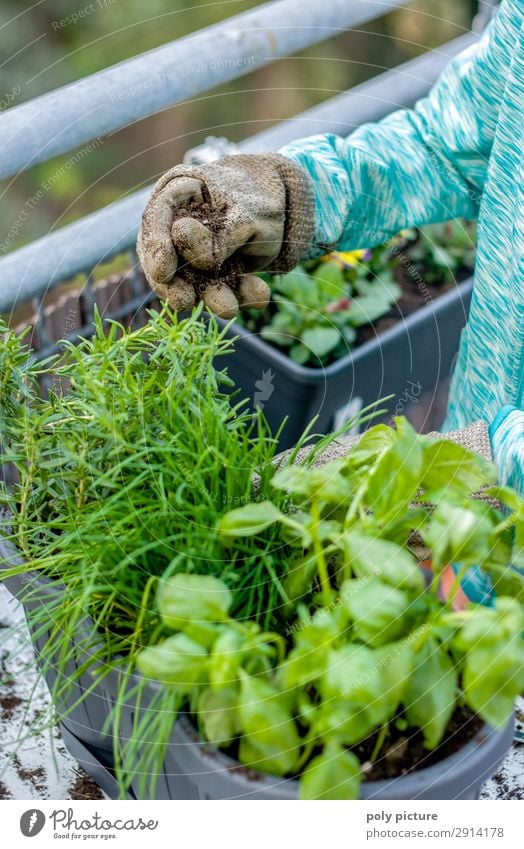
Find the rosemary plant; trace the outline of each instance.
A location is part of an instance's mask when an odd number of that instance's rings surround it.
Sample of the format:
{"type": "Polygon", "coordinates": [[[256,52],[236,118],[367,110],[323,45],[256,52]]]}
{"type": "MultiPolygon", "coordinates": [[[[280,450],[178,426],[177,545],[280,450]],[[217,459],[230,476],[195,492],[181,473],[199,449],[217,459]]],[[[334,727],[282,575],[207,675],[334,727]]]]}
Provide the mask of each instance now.
{"type": "MultiPolygon", "coordinates": [[[[212,317],[204,319],[200,310],[181,320],[167,309],[160,313],[151,310],[149,323],[134,331],[112,322],[108,328],[96,314],[94,337],[77,345],[64,343],[61,354],[39,365],[32,360],[29,348],[4,324],[0,325],[0,438],[4,461],[15,472],[16,484],[0,488],[0,531],[23,554],[24,564],[3,570],[6,577],[31,570],[58,590],[29,612],[33,636],[45,637],[46,645],[41,659],[44,672],[52,667],[56,680],[52,694],[55,704],[63,705],[88,667],[96,666],[99,678],[116,667],[121,673],[122,700],[133,686],[134,659],[143,646],[157,643],[163,631],[154,603],[160,577],[164,581],[177,573],[207,575],[224,581],[231,591],[231,612],[240,622],[248,620],[266,630],[274,626],[287,599],[283,586],[286,564],[277,527],[261,539],[241,538],[226,553],[216,528],[226,511],[264,498],[276,469],[272,464],[279,436],[272,437],[261,412],[249,413],[234,394],[226,370],[216,368],[215,360],[231,351],[232,345],[212,317]],[[46,398],[40,394],[39,380],[45,373],[53,382],[46,398]],[[86,658],[71,668],[73,645],[86,658]]],[[[166,739],[174,717],[171,693],[160,695],[159,713],[166,739]]],[[[138,737],[127,748],[126,763],[133,762],[144,738],[138,737]]],[[[42,591],[35,582],[26,591],[27,599],[42,591]]],[[[118,707],[114,715],[115,744],[118,748],[118,707]]],[[[288,498],[284,492],[276,501],[283,510],[288,498]]],[[[122,770],[124,790],[130,768],[122,770]]],[[[163,753],[157,749],[157,771],[163,753]]]]}

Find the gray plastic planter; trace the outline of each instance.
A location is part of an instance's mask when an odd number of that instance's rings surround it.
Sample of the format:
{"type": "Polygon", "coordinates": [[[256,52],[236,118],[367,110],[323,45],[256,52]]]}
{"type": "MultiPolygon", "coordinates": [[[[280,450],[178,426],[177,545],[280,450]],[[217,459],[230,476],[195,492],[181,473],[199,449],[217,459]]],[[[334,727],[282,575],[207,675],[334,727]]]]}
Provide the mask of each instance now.
{"type": "MultiPolygon", "coordinates": [[[[206,800],[254,800],[289,800],[298,798],[298,782],[261,774],[242,765],[202,741],[187,718],[177,720],[165,760],[163,774],[159,776],[155,789],[155,800],[201,799],[206,800]]],[[[504,759],[511,745],[513,732],[513,719],[503,731],[497,731],[485,726],[461,749],[442,761],[408,775],[394,779],[363,783],[360,798],[370,800],[402,800],[477,799],[482,786],[504,759]]],[[[71,753],[109,796],[115,798],[118,791],[107,753],[90,749],[71,734],[67,726],[62,728],[65,743],[71,753]]],[[[140,798],[138,788],[134,787],[129,798],[140,798]]]]}
{"type": "MultiPolygon", "coordinates": [[[[163,772],[157,777],[154,795],[155,799],[297,799],[297,781],[263,775],[245,767],[202,741],[186,717],[181,717],[175,725],[166,755],[163,772]]],[[[493,774],[512,744],[513,718],[503,730],[494,730],[486,725],[462,748],[441,762],[393,780],[363,783],[361,796],[365,799],[477,799],[483,783],[493,774]]],[[[118,790],[113,771],[112,738],[107,732],[108,719],[118,697],[118,671],[112,670],[94,687],[93,669],[85,668],[79,681],[68,694],[66,701],[55,705],[61,724],[65,743],[71,753],[109,796],[116,798],[118,790]]],[[[28,572],[4,582],[9,591],[23,603],[27,612],[38,605],[48,606],[52,617],[52,602],[61,591],[59,586],[33,572],[28,572]]],[[[82,636],[92,635],[94,626],[87,617],[78,632],[80,643],[72,643],[68,667],[72,671],[80,665],[89,665],[90,658],[82,644],[82,636]]],[[[0,570],[23,562],[15,548],[0,538],[0,570]]],[[[122,706],[121,738],[127,740],[132,733],[136,705],[131,701],[122,706]]],[[[33,635],[36,651],[41,651],[46,641],[46,633],[33,635]]],[[[51,688],[57,679],[56,669],[51,665],[46,671],[47,683],[51,688]]],[[[138,786],[133,786],[129,798],[139,798],[138,786]]]]}
{"type": "Polygon", "coordinates": [[[282,450],[296,444],[305,427],[316,416],[315,432],[327,433],[334,429],[337,414],[351,400],[356,401],[357,410],[390,395],[394,396],[388,403],[390,416],[411,385],[416,385],[418,393],[436,390],[438,383],[449,376],[458,348],[461,333],[467,319],[473,284],[472,280],[468,279],[323,369],[301,366],[257,335],[235,324],[228,332],[229,337],[237,337],[234,356],[225,356],[223,363],[240,391],[239,398],[247,398],[251,407],[261,406],[274,433],[287,415],[288,419],[279,443],[282,450]]]}
{"type": "MultiPolygon", "coordinates": [[[[466,745],[443,761],[405,776],[390,780],[367,782],[362,785],[361,798],[383,800],[406,799],[476,799],[484,782],[493,774],[511,746],[513,731],[513,720],[503,731],[497,731],[485,726],[466,745]]],[[[185,775],[192,791],[189,798],[213,799],[297,799],[299,786],[296,781],[276,778],[256,773],[201,742],[187,719],[177,721],[166,765],[168,772],[171,758],[185,775]]]]}
{"type": "MultiPolygon", "coordinates": [[[[105,728],[113,703],[102,686],[93,686],[96,679],[93,674],[96,666],[85,649],[81,647],[82,638],[90,639],[94,626],[87,617],[78,630],[78,641],[71,645],[71,649],[64,672],[58,670],[63,666],[56,660],[48,662],[45,669],[45,678],[50,690],[61,680],[66,680],[78,667],[91,663],[91,672],[85,672],[73,690],[67,693],[62,703],[55,703],[57,714],[68,726],[72,733],[88,746],[112,752],[112,738],[105,728]]],[[[15,577],[4,580],[1,574],[3,569],[23,564],[23,560],[12,544],[8,543],[0,537],[0,576],[10,593],[23,604],[26,615],[32,610],[41,606],[49,608],[49,632],[39,626],[38,633],[30,625],[31,635],[37,656],[42,653],[48,639],[53,619],[52,607],[54,602],[60,595],[62,591],[58,585],[34,572],[27,572],[15,577]]]]}

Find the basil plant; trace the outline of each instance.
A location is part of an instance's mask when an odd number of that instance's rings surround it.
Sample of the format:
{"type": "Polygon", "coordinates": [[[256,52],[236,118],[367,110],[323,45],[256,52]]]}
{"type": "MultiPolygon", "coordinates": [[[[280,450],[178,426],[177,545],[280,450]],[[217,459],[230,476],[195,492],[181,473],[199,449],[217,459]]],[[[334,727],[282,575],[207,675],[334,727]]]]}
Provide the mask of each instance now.
{"type": "MultiPolygon", "coordinates": [[[[360,785],[400,732],[421,734],[428,752],[440,746],[455,711],[465,710],[498,729],[508,723],[516,696],[524,689],[524,581],[519,571],[524,551],[524,503],[512,489],[497,487],[495,467],[454,442],[418,435],[404,418],[397,418],[394,428],[379,424],[367,431],[348,455],[316,468],[306,464],[276,468],[269,487],[276,497],[251,502],[222,516],[217,528],[226,558],[233,557],[247,537],[260,542],[262,552],[270,533],[286,564],[285,579],[278,578],[280,603],[274,609],[272,630],[265,631],[253,621],[234,617],[235,583],[196,573],[171,575],[161,583],[157,602],[161,622],[159,643],[144,649],[137,660],[140,672],[172,689],[187,706],[203,738],[254,769],[279,777],[298,778],[301,799],[352,799],[358,797],[360,785]],[[462,578],[470,568],[480,569],[491,578],[496,596],[490,607],[471,604],[460,610],[455,603],[462,578]],[[452,563],[456,580],[446,600],[440,597],[441,574],[452,563]],[[482,490],[486,498],[472,495],[482,490]]],[[[267,581],[278,580],[268,571],[267,581]]]]}

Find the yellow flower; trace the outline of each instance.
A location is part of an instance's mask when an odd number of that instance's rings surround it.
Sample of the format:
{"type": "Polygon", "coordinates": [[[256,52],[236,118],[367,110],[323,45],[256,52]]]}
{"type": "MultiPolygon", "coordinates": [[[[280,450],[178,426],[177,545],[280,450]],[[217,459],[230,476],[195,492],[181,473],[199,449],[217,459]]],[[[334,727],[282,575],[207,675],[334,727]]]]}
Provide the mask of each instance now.
{"type": "Polygon", "coordinates": [[[325,262],[335,262],[342,268],[354,268],[363,260],[369,259],[369,251],[366,249],[359,249],[357,250],[340,252],[334,251],[321,257],[321,260],[325,262]]]}

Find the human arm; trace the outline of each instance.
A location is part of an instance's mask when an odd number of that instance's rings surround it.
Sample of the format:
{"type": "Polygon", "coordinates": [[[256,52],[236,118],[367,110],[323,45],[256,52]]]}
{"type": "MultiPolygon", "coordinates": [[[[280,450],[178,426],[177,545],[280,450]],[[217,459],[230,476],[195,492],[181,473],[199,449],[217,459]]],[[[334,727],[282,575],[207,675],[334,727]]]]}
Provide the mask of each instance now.
{"type": "Polygon", "coordinates": [[[510,2],[503,0],[497,15],[479,41],[461,54],[450,63],[428,95],[412,108],[394,112],[381,121],[364,125],[346,138],[331,134],[313,136],[287,145],[280,152],[291,158],[307,172],[313,183],[315,198],[315,232],[309,255],[316,255],[330,249],[351,250],[384,242],[405,227],[445,220],[460,216],[472,219],[477,217],[506,79],[506,72],[521,16],[510,2]]]}

